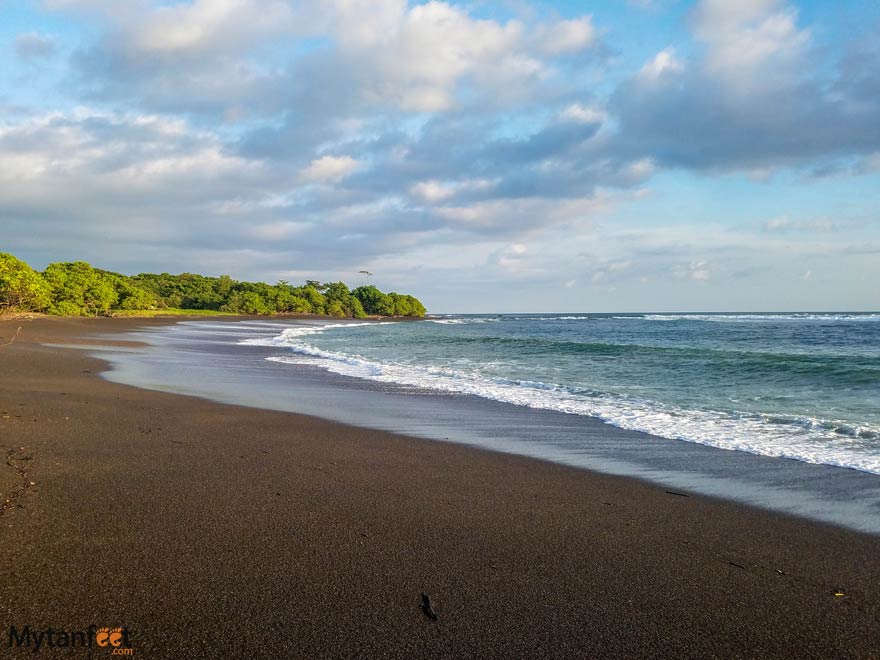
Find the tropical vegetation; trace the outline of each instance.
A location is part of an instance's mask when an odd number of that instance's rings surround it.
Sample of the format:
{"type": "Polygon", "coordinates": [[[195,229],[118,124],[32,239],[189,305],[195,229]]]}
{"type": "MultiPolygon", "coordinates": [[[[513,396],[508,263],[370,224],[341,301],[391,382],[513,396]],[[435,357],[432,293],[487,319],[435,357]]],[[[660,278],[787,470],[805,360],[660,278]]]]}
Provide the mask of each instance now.
{"type": "Polygon", "coordinates": [[[122,315],[173,313],[185,310],[189,313],[221,313],[262,315],[298,313],[357,318],[373,315],[405,317],[421,317],[426,313],[425,307],[414,296],[395,293],[384,293],[374,286],[361,286],[351,290],[342,282],[322,283],[310,280],[299,286],[282,281],[272,285],[261,282],[236,281],[227,275],[215,277],[186,273],[176,275],[144,273],[129,276],[97,268],[84,261],[52,263],[40,273],[10,254],[0,253],[0,310],[30,311],[69,316],[122,315]]]}

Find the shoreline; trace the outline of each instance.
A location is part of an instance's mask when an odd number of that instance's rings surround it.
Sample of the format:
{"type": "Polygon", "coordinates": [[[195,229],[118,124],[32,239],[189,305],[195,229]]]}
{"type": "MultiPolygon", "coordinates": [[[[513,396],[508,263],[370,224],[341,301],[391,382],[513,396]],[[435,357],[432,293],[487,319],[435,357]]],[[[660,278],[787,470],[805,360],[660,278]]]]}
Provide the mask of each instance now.
{"type": "Polygon", "coordinates": [[[13,559],[0,570],[0,602],[8,625],[87,627],[91,623],[129,626],[135,650],[166,658],[206,651],[218,657],[414,657],[526,657],[539,654],[551,657],[877,657],[880,651],[877,627],[880,538],[702,496],[681,497],[656,485],[519,456],[354,427],[297,414],[236,406],[115,384],[97,376],[103,362],[78,351],[44,347],[40,343],[68,343],[78,333],[110,333],[185,319],[32,320],[13,344],[0,348],[3,450],[26,451],[8,460],[28,463],[27,486],[0,518],[2,550],[13,559]],[[429,592],[440,619],[432,622],[418,609],[421,592],[429,592]],[[253,630],[268,632],[255,643],[253,630]]]}
{"type": "Polygon", "coordinates": [[[592,471],[634,478],[676,490],[682,490],[880,535],[880,477],[870,472],[748,451],[731,451],[705,443],[673,439],[619,426],[596,417],[510,403],[476,394],[406,386],[397,381],[379,383],[370,378],[337,372],[323,364],[287,364],[285,347],[277,348],[274,340],[282,329],[314,327],[306,322],[275,323],[246,321],[228,324],[194,321],[131,332],[127,337],[146,343],[142,351],[93,350],[89,353],[108,361],[112,367],[102,375],[110,381],[157,391],[184,393],[215,402],[303,414],[347,424],[518,455],[592,471]]]}

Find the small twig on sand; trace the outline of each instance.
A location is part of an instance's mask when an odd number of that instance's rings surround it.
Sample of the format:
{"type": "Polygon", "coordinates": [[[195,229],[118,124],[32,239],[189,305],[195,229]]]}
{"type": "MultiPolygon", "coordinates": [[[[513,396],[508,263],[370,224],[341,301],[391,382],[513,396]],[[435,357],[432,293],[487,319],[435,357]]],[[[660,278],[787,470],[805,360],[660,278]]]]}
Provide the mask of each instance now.
{"type": "Polygon", "coordinates": [[[421,602],[420,607],[427,618],[435,621],[439,618],[433,607],[431,601],[430,595],[422,592],[421,597],[421,602]]]}
{"type": "Polygon", "coordinates": [[[19,326],[16,331],[14,335],[8,340],[0,336],[0,345],[9,345],[13,343],[20,333],[22,328],[23,327],[19,326]]]}

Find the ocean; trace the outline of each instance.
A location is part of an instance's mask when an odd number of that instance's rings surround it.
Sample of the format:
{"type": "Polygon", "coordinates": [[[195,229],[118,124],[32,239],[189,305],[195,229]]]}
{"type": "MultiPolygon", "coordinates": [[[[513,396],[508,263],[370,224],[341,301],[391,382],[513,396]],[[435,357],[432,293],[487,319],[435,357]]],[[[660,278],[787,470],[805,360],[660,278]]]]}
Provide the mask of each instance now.
{"type": "Polygon", "coordinates": [[[279,350],[267,359],[290,365],[313,365],[341,375],[438,391],[469,394],[520,406],[594,417],[617,427],[720,448],[850,468],[880,474],[880,314],[803,313],[799,314],[651,314],[451,315],[420,322],[341,324],[285,329],[276,336],[242,339],[241,344],[271,346],[279,350]]]}
{"type": "Polygon", "coordinates": [[[806,313],[798,314],[573,314],[445,315],[417,321],[364,321],[279,318],[240,320],[194,320],[143,328],[130,334],[145,347],[86,348],[109,363],[105,378],[134,386],[207,398],[220,402],[301,413],[437,441],[449,441],[566,465],[652,481],[679,491],[696,492],[880,534],[880,314],[806,313]]]}

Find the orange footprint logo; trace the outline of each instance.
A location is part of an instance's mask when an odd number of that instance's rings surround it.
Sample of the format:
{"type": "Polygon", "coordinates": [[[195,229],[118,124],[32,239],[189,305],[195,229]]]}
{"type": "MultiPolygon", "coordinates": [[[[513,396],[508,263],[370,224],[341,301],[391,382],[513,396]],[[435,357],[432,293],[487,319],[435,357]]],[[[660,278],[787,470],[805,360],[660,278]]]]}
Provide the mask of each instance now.
{"type": "Polygon", "coordinates": [[[110,631],[109,639],[110,643],[113,647],[119,647],[122,643],[123,639],[122,628],[118,627],[110,631]]]}
{"type": "Polygon", "coordinates": [[[95,640],[98,645],[102,647],[106,647],[110,645],[114,647],[119,647],[122,643],[123,639],[122,628],[119,627],[111,629],[108,627],[103,627],[98,629],[95,636],[95,640]]]}
{"type": "Polygon", "coordinates": [[[107,627],[103,627],[98,629],[95,636],[95,640],[98,645],[102,647],[106,647],[109,643],[110,633],[110,629],[107,627]]]}

